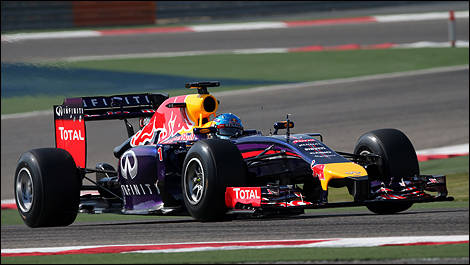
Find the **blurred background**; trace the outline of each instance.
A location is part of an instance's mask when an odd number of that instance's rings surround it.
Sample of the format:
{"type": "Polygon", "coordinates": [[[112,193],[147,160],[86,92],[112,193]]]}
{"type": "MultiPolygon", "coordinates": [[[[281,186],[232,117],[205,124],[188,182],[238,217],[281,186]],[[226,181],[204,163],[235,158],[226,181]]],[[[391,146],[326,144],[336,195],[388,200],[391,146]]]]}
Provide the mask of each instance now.
{"type": "Polygon", "coordinates": [[[415,10],[424,11],[438,7],[465,7],[469,3],[450,1],[3,1],[1,7],[1,32],[19,30],[50,29],[64,29],[105,26],[169,24],[188,22],[208,22],[221,21],[229,19],[250,19],[289,16],[308,16],[313,13],[318,16],[330,17],[338,11],[342,11],[344,15],[349,11],[359,10],[365,12],[373,7],[376,14],[389,12],[389,7],[396,7],[411,11],[415,10]]]}

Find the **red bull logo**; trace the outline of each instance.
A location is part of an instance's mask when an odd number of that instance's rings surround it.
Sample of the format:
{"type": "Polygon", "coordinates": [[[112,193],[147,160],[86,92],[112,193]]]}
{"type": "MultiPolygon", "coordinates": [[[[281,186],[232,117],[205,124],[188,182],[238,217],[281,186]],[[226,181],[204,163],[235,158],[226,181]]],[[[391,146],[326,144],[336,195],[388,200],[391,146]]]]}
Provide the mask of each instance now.
{"type": "Polygon", "coordinates": [[[313,175],[314,177],[318,177],[319,180],[325,180],[324,173],[323,173],[325,165],[324,164],[320,164],[314,165],[314,163],[312,163],[311,166],[312,172],[313,170],[313,175]]]}
{"type": "Polygon", "coordinates": [[[184,130],[185,131],[191,130],[194,124],[187,115],[185,108],[169,108],[165,106],[170,103],[184,103],[187,96],[178,96],[165,100],[160,106],[152,117],[147,125],[146,125],[131,138],[131,146],[161,143],[180,132],[184,130]],[[157,136],[159,140],[155,140],[157,136]]]}

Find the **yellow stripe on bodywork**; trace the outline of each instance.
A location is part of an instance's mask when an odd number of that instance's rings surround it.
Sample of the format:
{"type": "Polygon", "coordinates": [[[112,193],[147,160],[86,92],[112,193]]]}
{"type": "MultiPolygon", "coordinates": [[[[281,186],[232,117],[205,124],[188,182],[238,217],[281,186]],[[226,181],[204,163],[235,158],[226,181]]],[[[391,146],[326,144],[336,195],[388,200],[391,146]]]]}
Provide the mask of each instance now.
{"type": "Polygon", "coordinates": [[[339,163],[325,164],[323,172],[324,179],[320,179],[322,189],[326,191],[328,184],[331,179],[337,179],[349,177],[357,177],[366,176],[367,174],[366,170],[361,166],[355,163],[351,162],[345,162],[343,163],[339,163]]]}

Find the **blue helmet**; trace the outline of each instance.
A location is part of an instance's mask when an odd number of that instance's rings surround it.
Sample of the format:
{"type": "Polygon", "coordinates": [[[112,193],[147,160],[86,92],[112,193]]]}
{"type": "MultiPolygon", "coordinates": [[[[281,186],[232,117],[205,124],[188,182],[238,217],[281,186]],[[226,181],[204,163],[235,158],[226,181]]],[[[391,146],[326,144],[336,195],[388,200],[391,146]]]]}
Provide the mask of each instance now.
{"type": "Polygon", "coordinates": [[[213,120],[214,124],[214,127],[217,128],[217,133],[216,133],[219,138],[226,139],[233,137],[241,136],[243,132],[243,128],[241,120],[235,115],[231,113],[224,113],[219,115],[213,120]]]}

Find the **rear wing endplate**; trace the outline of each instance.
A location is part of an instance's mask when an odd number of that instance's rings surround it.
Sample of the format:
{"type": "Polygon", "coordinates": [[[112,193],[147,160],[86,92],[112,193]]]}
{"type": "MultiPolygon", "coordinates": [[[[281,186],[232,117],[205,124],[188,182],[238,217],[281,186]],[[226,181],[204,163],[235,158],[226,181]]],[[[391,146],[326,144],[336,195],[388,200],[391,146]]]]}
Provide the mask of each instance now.
{"type": "Polygon", "coordinates": [[[159,94],[144,93],[142,94],[127,94],[108,96],[82,97],[78,98],[65,98],[63,105],[53,105],[55,134],[55,142],[56,148],[61,148],[67,150],[72,156],[77,166],[82,168],[86,168],[86,130],[85,121],[123,119],[145,117],[151,117],[163,101],[169,97],[168,94],[158,93],[159,94]]]}

